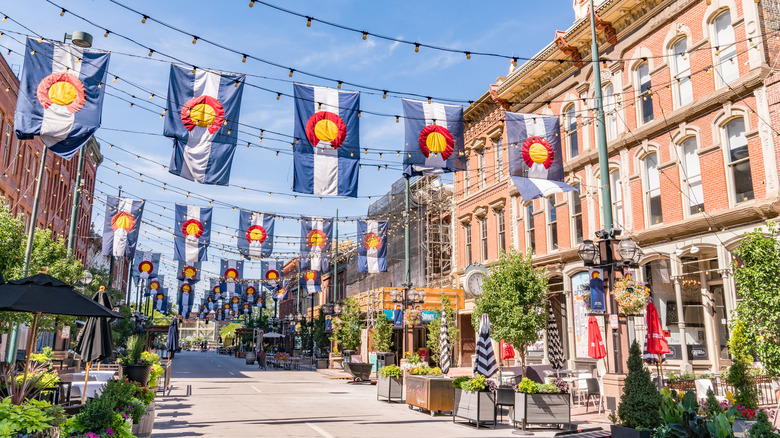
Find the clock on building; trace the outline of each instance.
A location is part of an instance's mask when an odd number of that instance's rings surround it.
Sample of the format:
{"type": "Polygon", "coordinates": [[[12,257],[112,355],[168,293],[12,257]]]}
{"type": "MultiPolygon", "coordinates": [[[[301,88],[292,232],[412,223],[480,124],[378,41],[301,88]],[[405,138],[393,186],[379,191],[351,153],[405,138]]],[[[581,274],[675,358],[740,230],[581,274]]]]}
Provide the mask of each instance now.
{"type": "Polygon", "coordinates": [[[464,277],[463,284],[464,290],[471,295],[475,297],[481,295],[482,291],[483,281],[488,271],[483,266],[474,264],[473,269],[467,270],[467,271],[464,277]]]}

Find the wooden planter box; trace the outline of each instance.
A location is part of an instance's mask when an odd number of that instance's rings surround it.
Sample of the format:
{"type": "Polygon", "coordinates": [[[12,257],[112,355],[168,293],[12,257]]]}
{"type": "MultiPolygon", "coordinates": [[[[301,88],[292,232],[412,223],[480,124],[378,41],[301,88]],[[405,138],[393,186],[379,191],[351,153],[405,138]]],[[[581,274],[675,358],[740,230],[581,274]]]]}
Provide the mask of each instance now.
{"type": "Polygon", "coordinates": [[[406,403],[412,407],[417,407],[421,409],[430,411],[432,416],[437,412],[446,411],[453,411],[454,401],[454,393],[452,385],[452,379],[440,377],[435,377],[411,375],[407,375],[406,380],[406,403]]]}
{"type": "Polygon", "coordinates": [[[570,398],[569,394],[561,393],[545,393],[529,394],[517,392],[515,394],[513,421],[516,423],[533,424],[555,424],[563,426],[570,424],[570,398]]]}
{"type": "Polygon", "coordinates": [[[397,401],[403,401],[403,377],[385,377],[379,376],[377,380],[377,400],[383,399],[388,402],[397,401]]]}
{"type": "Polygon", "coordinates": [[[453,417],[453,423],[457,417],[462,418],[475,423],[478,429],[481,423],[492,423],[494,428],[496,427],[496,397],[494,393],[490,391],[479,391],[477,392],[465,391],[459,388],[454,388],[453,417]]]}

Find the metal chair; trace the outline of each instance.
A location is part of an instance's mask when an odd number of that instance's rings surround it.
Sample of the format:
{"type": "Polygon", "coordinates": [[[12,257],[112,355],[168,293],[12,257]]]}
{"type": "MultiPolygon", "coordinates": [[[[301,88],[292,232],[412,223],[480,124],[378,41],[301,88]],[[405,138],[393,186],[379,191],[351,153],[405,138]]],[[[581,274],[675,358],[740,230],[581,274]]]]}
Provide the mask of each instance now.
{"type": "MultiPolygon", "coordinates": [[[[586,408],[586,412],[588,412],[589,406],[589,402],[593,402],[595,408],[596,405],[595,400],[592,400],[592,397],[596,397],[600,400],[602,395],[600,389],[599,379],[595,378],[586,378],[585,381],[586,387],[585,392],[586,398],[585,402],[586,408]]],[[[599,413],[601,413],[601,404],[599,401],[599,413]]]]}

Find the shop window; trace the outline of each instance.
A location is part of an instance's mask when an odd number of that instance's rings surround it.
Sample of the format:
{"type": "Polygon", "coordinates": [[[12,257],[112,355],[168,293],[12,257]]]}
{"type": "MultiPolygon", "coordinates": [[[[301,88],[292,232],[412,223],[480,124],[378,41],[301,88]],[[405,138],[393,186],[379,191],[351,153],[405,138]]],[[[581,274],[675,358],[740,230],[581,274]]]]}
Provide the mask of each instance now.
{"type": "Polygon", "coordinates": [[[746,201],[754,199],[754,195],[747,138],[745,136],[745,123],[743,118],[736,118],[725,125],[725,132],[727,147],[727,157],[729,173],[731,181],[733,195],[736,203],[740,203],[746,201]]]}
{"type": "Polygon", "coordinates": [[[640,63],[636,70],[637,97],[638,99],[637,106],[640,123],[642,124],[648,123],[653,120],[653,107],[651,79],[648,62],[646,61],[640,63]]]}
{"type": "Polygon", "coordinates": [[[558,240],[557,217],[557,212],[555,204],[555,195],[551,195],[546,198],[547,204],[547,213],[549,248],[550,251],[554,251],[558,249],[558,240]]]}
{"type": "Polygon", "coordinates": [[[677,107],[684,106],[693,101],[693,92],[692,88],[690,64],[687,51],[687,39],[681,38],[671,46],[671,63],[672,84],[674,88],[675,96],[677,107]]]}
{"type": "Polygon", "coordinates": [[[712,45],[715,50],[715,60],[716,76],[718,76],[718,83],[722,86],[739,78],[739,68],[737,60],[737,51],[734,30],[732,24],[730,11],[726,10],[718,15],[713,21],[713,32],[712,45]]]}
{"type": "Polygon", "coordinates": [[[580,184],[574,184],[575,191],[570,192],[571,200],[571,224],[573,240],[573,244],[577,245],[583,242],[583,238],[582,205],[581,206],[580,189],[580,184]]]}
{"type": "Polygon", "coordinates": [[[685,200],[688,206],[689,215],[693,215],[704,211],[704,202],[702,182],[697,142],[695,137],[689,137],[682,142],[681,149],[683,161],[683,186],[685,190],[685,200]]]}
{"type": "Polygon", "coordinates": [[[579,152],[577,125],[578,126],[575,105],[571,104],[565,109],[565,118],[566,135],[568,146],[570,159],[578,156],[579,152]]]}
{"type": "Polygon", "coordinates": [[[532,254],[535,254],[535,248],[536,244],[535,239],[535,229],[533,213],[534,213],[533,200],[526,205],[526,233],[527,239],[526,246],[531,249],[532,254]]]}
{"type": "Polygon", "coordinates": [[[648,226],[652,225],[661,224],[663,221],[659,173],[656,153],[650,153],[644,159],[644,169],[645,173],[644,177],[645,193],[645,209],[648,220],[648,226]]]}

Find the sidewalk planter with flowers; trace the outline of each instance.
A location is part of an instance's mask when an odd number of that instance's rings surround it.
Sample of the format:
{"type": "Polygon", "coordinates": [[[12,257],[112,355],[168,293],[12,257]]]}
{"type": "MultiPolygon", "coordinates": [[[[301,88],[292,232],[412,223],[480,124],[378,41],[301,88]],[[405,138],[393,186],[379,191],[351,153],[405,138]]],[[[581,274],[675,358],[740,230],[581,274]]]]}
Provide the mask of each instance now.
{"type": "Polygon", "coordinates": [[[123,375],[132,382],[137,382],[143,386],[147,386],[152,368],[153,362],[148,357],[143,355],[145,347],[145,335],[134,335],[129,338],[127,342],[127,355],[120,357],[119,362],[122,366],[123,375]]]}
{"type": "Polygon", "coordinates": [[[377,400],[384,398],[388,403],[394,401],[403,401],[403,384],[402,369],[395,365],[388,365],[381,368],[378,373],[377,390],[377,400]]]}
{"type": "Polygon", "coordinates": [[[519,423],[524,427],[529,424],[554,424],[562,427],[571,424],[570,407],[570,398],[567,385],[563,381],[547,384],[538,384],[527,378],[523,378],[516,388],[514,404],[513,420],[515,424],[519,423]]]}
{"type": "Polygon", "coordinates": [[[497,423],[496,416],[496,391],[497,387],[494,382],[486,380],[485,376],[478,375],[471,379],[463,377],[457,378],[453,381],[454,392],[453,411],[453,422],[458,418],[466,419],[469,423],[474,422],[479,429],[480,424],[491,423],[495,429],[497,423]]]}

